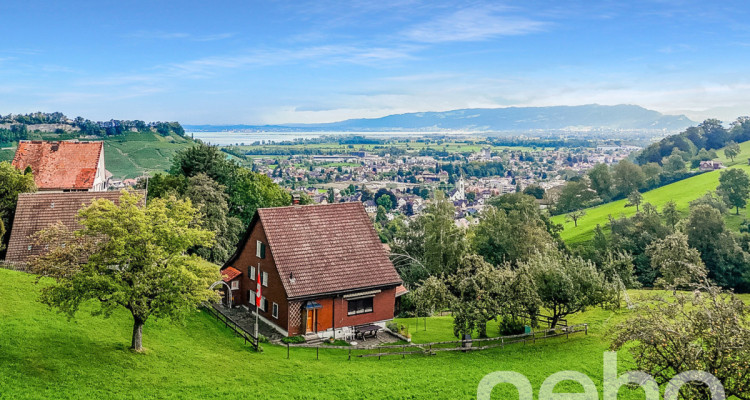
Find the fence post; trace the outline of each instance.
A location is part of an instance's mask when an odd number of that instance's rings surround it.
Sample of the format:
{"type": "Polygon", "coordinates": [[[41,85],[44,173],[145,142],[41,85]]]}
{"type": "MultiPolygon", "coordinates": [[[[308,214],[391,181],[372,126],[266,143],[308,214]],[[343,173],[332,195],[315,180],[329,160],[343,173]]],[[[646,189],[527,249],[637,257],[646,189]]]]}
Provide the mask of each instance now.
{"type": "Polygon", "coordinates": [[[588,333],[588,324],[584,324],[585,330],[585,335],[589,334],[588,333]]]}
{"type": "Polygon", "coordinates": [[[405,344],[402,348],[402,359],[405,359],[405,346],[406,348],[405,344]]]}
{"type": "Polygon", "coordinates": [[[348,361],[352,360],[351,359],[351,347],[348,351],[348,361]]]}
{"type": "Polygon", "coordinates": [[[291,358],[290,357],[290,345],[291,344],[287,343],[287,359],[291,358]]]}

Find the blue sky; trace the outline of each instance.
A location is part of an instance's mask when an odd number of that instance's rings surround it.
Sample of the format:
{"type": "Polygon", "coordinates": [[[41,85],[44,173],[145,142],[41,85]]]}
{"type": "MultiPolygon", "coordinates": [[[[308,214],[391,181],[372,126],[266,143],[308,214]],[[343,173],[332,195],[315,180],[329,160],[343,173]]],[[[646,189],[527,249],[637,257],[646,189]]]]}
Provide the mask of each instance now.
{"type": "Polygon", "coordinates": [[[76,1],[3,0],[0,4],[0,114],[53,110],[94,119],[178,120],[183,123],[246,123],[323,122],[407,112],[451,110],[456,108],[630,103],[669,113],[684,113],[696,120],[712,116],[727,120],[750,113],[750,7],[745,0],[713,2],[684,0],[630,1],[424,1],[410,0],[294,1],[76,1]]]}

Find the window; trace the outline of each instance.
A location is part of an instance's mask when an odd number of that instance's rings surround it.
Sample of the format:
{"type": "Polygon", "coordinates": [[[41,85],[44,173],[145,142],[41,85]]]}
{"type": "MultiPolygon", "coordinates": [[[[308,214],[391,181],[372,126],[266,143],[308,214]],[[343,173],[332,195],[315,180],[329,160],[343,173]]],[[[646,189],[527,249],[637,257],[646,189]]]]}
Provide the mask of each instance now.
{"type": "Polygon", "coordinates": [[[235,280],[234,280],[232,281],[231,282],[231,290],[238,290],[239,288],[239,281],[235,280]]]}
{"type": "Polygon", "coordinates": [[[268,302],[266,298],[265,297],[261,297],[261,301],[260,308],[262,311],[267,312],[267,304],[268,302]]]}
{"type": "Polygon", "coordinates": [[[257,241],[256,246],[256,255],[257,257],[262,259],[265,258],[265,245],[263,242],[259,241],[257,241]]]}
{"type": "Polygon", "coordinates": [[[277,319],[278,319],[278,313],[279,309],[278,304],[274,302],[273,304],[272,302],[272,316],[277,319]]]}
{"type": "Polygon", "coordinates": [[[369,313],[373,312],[373,297],[369,297],[367,298],[348,300],[348,315],[355,315],[369,313]]]}
{"type": "Polygon", "coordinates": [[[250,305],[254,306],[256,303],[256,293],[253,291],[252,290],[248,290],[248,301],[250,305]]]}
{"type": "Polygon", "coordinates": [[[266,272],[261,272],[261,282],[263,286],[268,287],[268,273],[266,272]]]}
{"type": "Polygon", "coordinates": [[[254,281],[256,278],[256,270],[254,266],[249,266],[248,269],[248,277],[249,279],[254,281]]]}

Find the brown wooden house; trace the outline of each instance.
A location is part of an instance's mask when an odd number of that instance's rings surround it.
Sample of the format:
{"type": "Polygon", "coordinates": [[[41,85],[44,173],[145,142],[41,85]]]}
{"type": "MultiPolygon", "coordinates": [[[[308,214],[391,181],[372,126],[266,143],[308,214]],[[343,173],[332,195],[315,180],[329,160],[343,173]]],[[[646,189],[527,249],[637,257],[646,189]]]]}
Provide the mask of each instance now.
{"type": "Polygon", "coordinates": [[[393,319],[397,287],[401,284],[401,280],[382,245],[362,204],[353,202],[324,205],[314,205],[259,209],[250,224],[247,231],[236,252],[222,268],[222,275],[232,288],[234,303],[246,306],[251,312],[255,311],[255,294],[258,269],[261,273],[262,299],[259,309],[259,316],[283,334],[289,336],[313,334],[323,338],[332,336],[340,328],[368,324],[384,325],[386,321],[393,319]]]}

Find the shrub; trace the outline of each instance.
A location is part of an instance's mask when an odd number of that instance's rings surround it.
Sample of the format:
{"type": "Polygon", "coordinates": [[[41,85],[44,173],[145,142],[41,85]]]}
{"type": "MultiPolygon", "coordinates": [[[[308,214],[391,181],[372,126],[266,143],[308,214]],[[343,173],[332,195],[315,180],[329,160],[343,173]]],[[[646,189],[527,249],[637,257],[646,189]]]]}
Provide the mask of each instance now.
{"type": "Polygon", "coordinates": [[[294,336],[292,337],[285,337],[281,339],[282,342],[288,344],[298,344],[305,343],[306,339],[302,336],[294,336]]]}
{"type": "Polygon", "coordinates": [[[504,316],[500,321],[498,326],[499,328],[500,335],[504,336],[509,335],[515,335],[524,333],[524,326],[523,322],[515,318],[508,316],[504,316]]]}
{"type": "Polygon", "coordinates": [[[386,324],[386,328],[393,332],[398,332],[398,323],[397,323],[394,321],[388,321],[386,324]]]}

